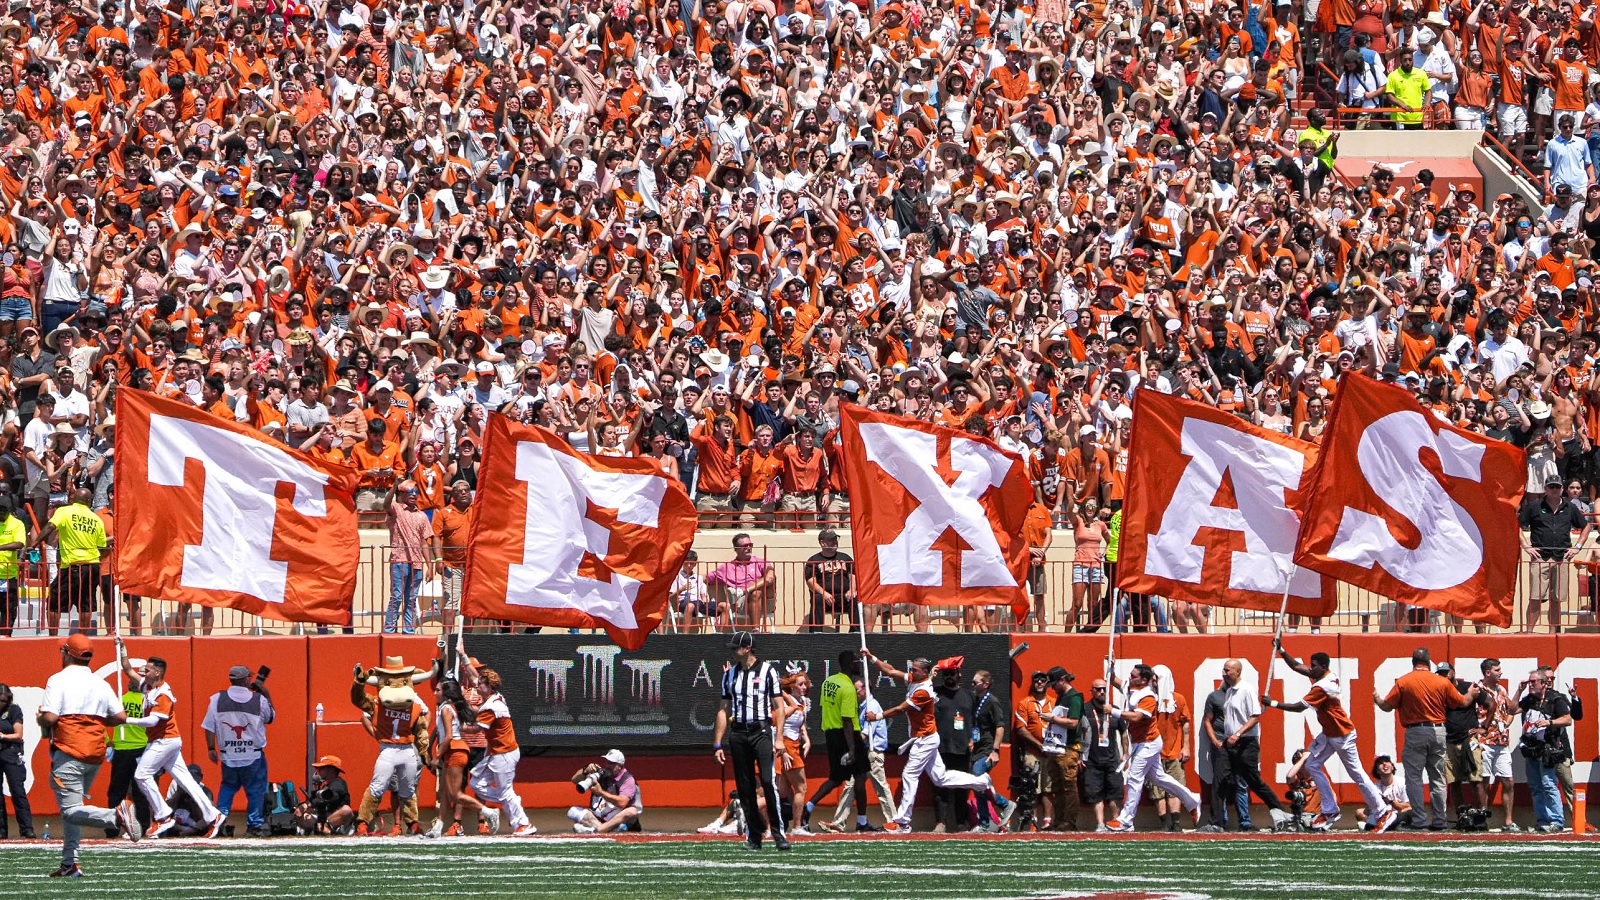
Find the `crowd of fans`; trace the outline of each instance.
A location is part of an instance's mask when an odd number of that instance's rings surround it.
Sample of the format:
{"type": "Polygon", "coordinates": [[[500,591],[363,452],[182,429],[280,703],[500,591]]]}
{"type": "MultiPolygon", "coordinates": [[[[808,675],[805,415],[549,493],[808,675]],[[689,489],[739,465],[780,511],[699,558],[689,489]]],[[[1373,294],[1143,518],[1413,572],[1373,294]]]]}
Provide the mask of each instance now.
{"type": "MultiPolygon", "coordinates": [[[[1177,392],[1315,442],[1342,374],[1356,369],[1407,387],[1442,418],[1528,447],[1530,497],[1559,477],[1586,504],[1596,483],[1592,241],[1600,234],[1600,185],[1594,183],[1594,10],[1576,6],[1360,2],[1243,4],[786,2],[572,3],[105,3],[98,7],[52,1],[12,8],[0,27],[14,77],[0,89],[0,253],[0,473],[32,543],[76,487],[109,508],[116,391],[156,391],[361,471],[360,509],[376,515],[408,496],[431,521],[475,485],[488,413],[553,427],[581,450],[652,457],[727,524],[842,524],[849,502],[838,461],[839,404],[858,403],[990,435],[1029,458],[1039,501],[1055,523],[1082,534],[1121,505],[1131,405],[1139,389],[1177,392]],[[1542,207],[1418,175],[1404,186],[1380,166],[1355,182],[1333,172],[1342,127],[1487,127],[1532,160],[1549,195],[1542,207]]],[[[1094,570],[1106,547],[1078,550],[1094,570]]],[[[396,563],[427,564],[414,546],[396,563]]]]}

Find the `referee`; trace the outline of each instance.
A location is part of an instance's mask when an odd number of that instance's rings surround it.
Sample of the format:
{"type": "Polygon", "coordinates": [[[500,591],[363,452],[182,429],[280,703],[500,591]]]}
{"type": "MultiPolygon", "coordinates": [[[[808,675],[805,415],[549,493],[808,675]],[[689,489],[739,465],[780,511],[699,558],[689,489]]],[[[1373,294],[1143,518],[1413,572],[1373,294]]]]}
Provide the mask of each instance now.
{"type": "Polygon", "coordinates": [[[753,634],[740,630],[730,640],[734,665],[723,674],[722,695],[715,726],[714,755],[719,765],[732,758],[735,779],[747,826],[746,850],[759,851],[767,825],[758,806],[757,780],[771,816],[771,830],[777,850],[787,850],[791,847],[784,833],[775,776],[774,753],[774,717],[773,700],[781,691],[777,670],[768,662],[758,662],[753,649],[753,634]]]}

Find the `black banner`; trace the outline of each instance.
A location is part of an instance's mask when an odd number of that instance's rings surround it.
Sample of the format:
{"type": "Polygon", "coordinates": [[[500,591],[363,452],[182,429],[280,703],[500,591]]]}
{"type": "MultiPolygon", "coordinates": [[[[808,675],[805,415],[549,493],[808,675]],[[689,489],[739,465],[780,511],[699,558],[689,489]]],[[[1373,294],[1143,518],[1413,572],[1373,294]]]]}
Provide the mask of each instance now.
{"type": "MultiPolygon", "coordinates": [[[[626,652],[598,635],[542,634],[468,636],[467,652],[498,673],[524,748],[569,747],[678,748],[710,744],[719,702],[722,671],[731,658],[727,635],[653,635],[639,652],[626,652]]],[[[904,672],[915,657],[965,656],[964,682],[981,668],[992,673],[994,700],[1009,709],[1010,672],[1009,641],[1005,635],[875,634],[868,639],[873,653],[904,672]]],[[[821,681],[837,670],[839,651],[859,648],[858,634],[785,634],[756,636],[757,656],[775,663],[782,673],[799,666],[811,675],[813,708],[809,722],[814,746],[821,746],[818,694],[821,681]]],[[[903,701],[907,686],[875,673],[870,692],[886,709],[903,701]]],[[[890,741],[897,744],[908,737],[904,716],[890,721],[890,741]]]]}

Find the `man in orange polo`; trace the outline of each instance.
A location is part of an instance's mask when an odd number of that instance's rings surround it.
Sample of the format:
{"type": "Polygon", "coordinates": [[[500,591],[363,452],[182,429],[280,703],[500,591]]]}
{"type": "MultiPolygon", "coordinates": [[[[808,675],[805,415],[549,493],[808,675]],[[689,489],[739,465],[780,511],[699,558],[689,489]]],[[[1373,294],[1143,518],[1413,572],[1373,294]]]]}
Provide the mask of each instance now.
{"type": "Polygon", "coordinates": [[[395,482],[396,474],[404,465],[400,445],[386,439],[387,424],[382,418],[367,421],[367,438],[348,450],[350,461],[361,473],[355,497],[357,511],[365,512],[383,510],[383,504],[395,482]]]}
{"type": "Polygon", "coordinates": [[[1398,711],[1398,719],[1405,731],[1402,755],[1408,799],[1411,805],[1411,828],[1438,831],[1446,830],[1446,801],[1447,789],[1444,773],[1444,723],[1446,711],[1475,701],[1481,687],[1475,683],[1464,696],[1450,681],[1433,671],[1429,651],[1419,647],[1412,655],[1413,670],[1399,678],[1386,696],[1373,692],[1376,707],[1386,712],[1398,711]],[[1431,787],[1425,799],[1423,789],[1424,773],[1431,787]],[[1431,820],[1425,812],[1425,800],[1431,808],[1431,820]]]}
{"type": "Polygon", "coordinates": [[[464,480],[457,480],[451,485],[449,503],[436,512],[432,520],[431,560],[439,567],[442,586],[442,622],[445,633],[453,629],[460,604],[466,558],[470,519],[469,510],[472,499],[472,487],[464,480]]]}
{"type": "Polygon", "coordinates": [[[89,665],[93,654],[91,642],[83,634],[73,634],[61,645],[62,670],[49,678],[37,715],[37,723],[51,739],[51,784],[62,816],[62,865],[50,877],[84,877],[78,862],[78,851],[83,828],[118,829],[130,840],[138,841],[142,833],[132,801],[125,799],[113,810],[86,805],[90,789],[106,754],[106,727],[123,724],[128,716],[109,682],[95,676],[89,665]]]}

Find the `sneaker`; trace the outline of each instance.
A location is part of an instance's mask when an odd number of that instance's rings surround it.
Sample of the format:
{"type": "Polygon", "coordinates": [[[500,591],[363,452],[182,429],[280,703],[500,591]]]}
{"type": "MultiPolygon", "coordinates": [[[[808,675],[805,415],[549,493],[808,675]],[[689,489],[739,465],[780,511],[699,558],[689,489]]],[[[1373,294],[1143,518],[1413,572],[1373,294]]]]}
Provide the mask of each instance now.
{"type": "Polygon", "coordinates": [[[500,810],[486,807],[480,811],[480,834],[494,835],[500,833],[501,815],[500,810]],[[486,820],[487,826],[483,825],[486,820]]]}
{"type": "Polygon", "coordinates": [[[948,831],[944,823],[937,823],[931,832],[934,834],[943,834],[948,831]]]}
{"type": "Polygon", "coordinates": [[[887,829],[883,827],[872,825],[869,821],[869,823],[857,825],[856,833],[884,833],[887,829]]]}
{"type": "Polygon", "coordinates": [[[157,838],[168,831],[177,824],[175,818],[170,815],[166,817],[152,822],[150,826],[144,831],[143,838],[148,839],[157,838]]]}
{"type": "Polygon", "coordinates": [[[1201,808],[1198,804],[1194,809],[1190,811],[1191,821],[1191,828],[1196,831],[1200,828],[1202,817],[1201,808]]]}
{"type": "Polygon", "coordinates": [[[221,832],[227,821],[227,813],[219,811],[217,817],[210,822],[207,837],[209,839],[215,839],[221,832]]]}
{"type": "Polygon", "coordinates": [[[813,832],[803,825],[793,829],[789,833],[790,835],[808,837],[813,836],[813,832]]]}
{"type": "Polygon", "coordinates": [[[1009,802],[1002,811],[998,823],[1002,832],[1008,827],[1011,820],[1018,808],[1018,804],[1014,802],[1009,802]]]}
{"type": "Polygon", "coordinates": [[[574,831],[579,834],[592,834],[597,833],[598,829],[594,826],[579,822],[580,823],[574,823],[574,831]]]}
{"type": "Polygon", "coordinates": [[[886,831],[898,834],[909,834],[913,830],[910,823],[901,823],[895,821],[886,823],[884,827],[886,831]]]}
{"type": "Polygon", "coordinates": [[[1392,829],[1397,822],[1399,817],[1397,811],[1392,807],[1386,807],[1376,820],[1372,829],[1374,833],[1383,833],[1392,829]]]}
{"type": "Polygon", "coordinates": [[[510,833],[515,837],[525,837],[537,834],[537,828],[530,823],[528,823],[517,828],[510,833]]]}
{"type": "Polygon", "coordinates": [[[404,828],[399,822],[395,822],[387,832],[388,836],[395,837],[403,836],[404,828]]]}
{"type": "Polygon", "coordinates": [[[774,845],[778,851],[789,851],[791,848],[791,844],[785,836],[780,834],[774,837],[774,845]]]}
{"type": "Polygon", "coordinates": [[[356,824],[356,828],[355,832],[356,836],[366,836],[370,834],[370,828],[368,823],[364,821],[358,821],[356,824]]]}
{"type": "Polygon", "coordinates": [[[716,824],[711,824],[697,829],[697,833],[704,835],[714,835],[720,833],[720,829],[716,824]]]}
{"type": "Polygon", "coordinates": [[[1506,833],[1511,834],[1520,833],[1522,829],[1514,823],[1509,823],[1502,827],[1493,829],[1493,833],[1506,833]]]}
{"type": "Polygon", "coordinates": [[[140,828],[135,807],[131,800],[124,800],[116,808],[114,812],[115,818],[122,835],[133,842],[138,842],[143,837],[143,830],[140,828]]]}
{"type": "Polygon", "coordinates": [[[442,819],[435,819],[433,824],[423,836],[432,839],[437,839],[443,836],[444,832],[444,825],[442,819]]]}
{"type": "Polygon", "coordinates": [[[463,837],[465,833],[462,824],[458,821],[446,832],[446,836],[455,837],[463,837]]]}
{"type": "Polygon", "coordinates": [[[831,834],[842,833],[843,829],[829,821],[824,820],[817,823],[819,829],[823,832],[831,834]]]}
{"type": "Polygon", "coordinates": [[[55,871],[51,873],[49,877],[80,878],[85,877],[84,873],[80,867],[76,864],[63,864],[55,871]]]}
{"type": "Polygon", "coordinates": [[[259,826],[252,826],[247,828],[246,835],[247,838],[267,838],[271,836],[271,832],[267,828],[259,826]]]}
{"type": "Polygon", "coordinates": [[[1222,827],[1212,824],[1208,824],[1198,829],[1199,833],[1207,833],[1209,834],[1222,833],[1225,831],[1222,827]]]}
{"type": "Polygon", "coordinates": [[[1313,831],[1326,832],[1332,830],[1332,826],[1342,818],[1341,814],[1336,813],[1331,816],[1319,813],[1312,820],[1310,827],[1313,831]]]}
{"type": "Polygon", "coordinates": [[[1130,823],[1123,824],[1120,820],[1115,819],[1107,823],[1106,827],[1107,831],[1115,833],[1131,833],[1135,831],[1134,826],[1130,823]]]}
{"type": "Polygon", "coordinates": [[[761,841],[758,839],[747,839],[745,842],[744,847],[747,851],[758,852],[761,850],[761,841]]]}

